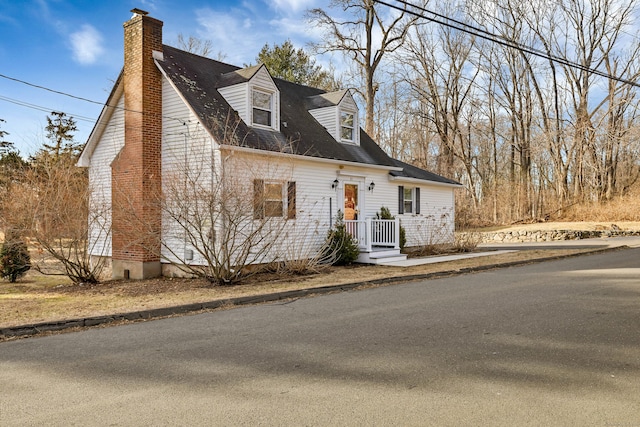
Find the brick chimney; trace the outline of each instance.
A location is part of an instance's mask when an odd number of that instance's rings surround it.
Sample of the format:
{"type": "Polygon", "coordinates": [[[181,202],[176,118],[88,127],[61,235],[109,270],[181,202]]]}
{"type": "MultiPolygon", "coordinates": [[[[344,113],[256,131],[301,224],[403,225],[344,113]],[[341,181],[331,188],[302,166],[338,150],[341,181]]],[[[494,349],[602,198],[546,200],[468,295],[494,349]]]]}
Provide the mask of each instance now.
{"type": "Polygon", "coordinates": [[[124,24],[124,69],[123,73],[124,95],[124,128],[125,145],[111,165],[112,169],[112,269],[114,278],[145,279],[161,275],[160,251],[161,223],[160,197],[161,193],[162,88],[162,77],[153,60],[162,56],[162,30],[163,22],[148,16],[147,12],[133,8],[133,17],[124,24]]]}

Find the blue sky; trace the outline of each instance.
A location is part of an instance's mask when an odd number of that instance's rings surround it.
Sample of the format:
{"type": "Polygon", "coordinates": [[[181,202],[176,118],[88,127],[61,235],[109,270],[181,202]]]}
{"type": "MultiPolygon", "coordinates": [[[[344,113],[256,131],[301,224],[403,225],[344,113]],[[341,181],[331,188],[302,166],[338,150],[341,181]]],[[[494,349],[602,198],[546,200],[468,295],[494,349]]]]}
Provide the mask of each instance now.
{"type": "MultiPolygon", "coordinates": [[[[305,47],[306,43],[320,38],[319,30],[309,26],[304,19],[305,10],[314,7],[326,7],[329,0],[246,0],[242,1],[212,0],[141,0],[131,1],[113,0],[105,1],[85,0],[0,0],[0,103],[0,119],[5,119],[0,128],[10,133],[6,139],[14,143],[24,157],[33,154],[45,141],[46,116],[52,111],[62,111],[76,118],[78,126],[76,138],[80,142],[85,142],[101,109],[101,105],[69,97],[12,80],[19,80],[100,103],[104,103],[122,66],[123,23],[132,17],[131,9],[138,8],[148,11],[150,15],[164,22],[163,35],[165,44],[175,44],[178,34],[212,40],[215,58],[218,52],[224,55],[225,62],[240,65],[255,62],[255,57],[264,44],[281,43],[288,38],[298,47],[305,47]]],[[[328,63],[329,58],[318,58],[320,64],[328,63]]]]}

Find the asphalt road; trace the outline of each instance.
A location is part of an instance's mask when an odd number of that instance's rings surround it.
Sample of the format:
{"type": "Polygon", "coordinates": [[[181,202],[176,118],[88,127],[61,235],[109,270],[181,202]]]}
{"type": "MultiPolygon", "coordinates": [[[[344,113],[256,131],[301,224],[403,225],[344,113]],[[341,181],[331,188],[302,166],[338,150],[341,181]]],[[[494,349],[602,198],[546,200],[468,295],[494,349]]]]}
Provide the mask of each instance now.
{"type": "Polygon", "coordinates": [[[572,426],[640,426],[640,249],[625,250],[467,275],[183,317],[0,343],[0,425],[90,426],[95,425],[302,425],[572,426]]]}

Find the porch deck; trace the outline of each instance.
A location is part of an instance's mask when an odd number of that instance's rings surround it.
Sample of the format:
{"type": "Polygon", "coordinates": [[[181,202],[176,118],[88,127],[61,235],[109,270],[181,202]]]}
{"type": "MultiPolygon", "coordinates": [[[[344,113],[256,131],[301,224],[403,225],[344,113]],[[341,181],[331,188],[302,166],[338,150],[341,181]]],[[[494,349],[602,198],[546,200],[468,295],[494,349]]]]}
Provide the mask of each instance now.
{"type": "Polygon", "coordinates": [[[400,253],[400,223],[398,218],[390,220],[367,218],[363,220],[344,220],[346,229],[354,238],[358,243],[360,253],[356,261],[357,263],[379,264],[406,260],[406,255],[400,253]]]}

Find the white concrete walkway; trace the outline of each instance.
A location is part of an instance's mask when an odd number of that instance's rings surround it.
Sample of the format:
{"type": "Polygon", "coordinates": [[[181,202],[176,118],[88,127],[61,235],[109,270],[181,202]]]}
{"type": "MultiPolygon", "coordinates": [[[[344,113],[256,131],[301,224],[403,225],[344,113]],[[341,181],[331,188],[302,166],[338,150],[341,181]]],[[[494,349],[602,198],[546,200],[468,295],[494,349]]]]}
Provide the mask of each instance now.
{"type": "Polygon", "coordinates": [[[399,267],[406,267],[451,261],[463,259],[480,257],[503,254],[512,252],[516,252],[516,250],[492,250],[484,252],[465,253],[450,255],[440,255],[407,259],[403,261],[395,261],[379,263],[378,265],[394,266],[399,267]]]}
{"type": "Polygon", "coordinates": [[[451,255],[433,256],[416,258],[412,258],[402,261],[394,261],[377,264],[389,266],[404,267],[459,260],[463,259],[496,255],[524,250],[545,249],[585,249],[612,248],[625,246],[634,247],[640,247],[640,236],[636,237],[620,237],[600,238],[546,242],[497,243],[485,243],[477,246],[485,252],[464,253],[451,255]]]}

